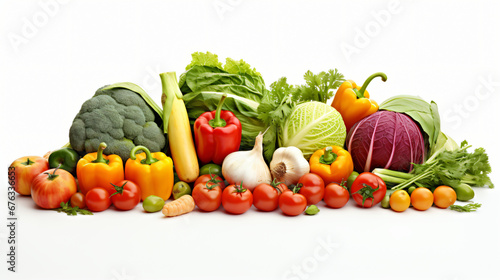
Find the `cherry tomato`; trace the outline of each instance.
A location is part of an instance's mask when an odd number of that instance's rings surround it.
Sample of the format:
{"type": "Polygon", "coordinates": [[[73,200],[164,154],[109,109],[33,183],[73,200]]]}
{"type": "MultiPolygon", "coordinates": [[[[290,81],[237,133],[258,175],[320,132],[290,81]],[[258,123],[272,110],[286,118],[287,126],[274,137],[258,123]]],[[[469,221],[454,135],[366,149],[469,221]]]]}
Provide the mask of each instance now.
{"type": "Polygon", "coordinates": [[[288,189],[284,183],[276,183],[274,180],[271,184],[263,183],[256,186],[253,192],[254,206],[259,210],[268,212],[277,209],[279,196],[288,189]]]}
{"type": "Polygon", "coordinates": [[[451,187],[447,186],[440,186],[435,189],[433,194],[434,196],[434,203],[437,207],[442,208],[447,208],[455,203],[456,199],[456,192],[451,187]]]}
{"type": "Polygon", "coordinates": [[[85,200],[87,207],[90,211],[97,212],[103,211],[109,208],[111,204],[111,201],[109,192],[105,189],[100,187],[96,187],[88,191],[85,197],[85,200]]]}
{"type": "Polygon", "coordinates": [[[194,185],[195,186],[201,183],[206,184],[204,183],[210,182],[214,184],[217,184],[221,189],[222,191],[225,187],[225,186],[224,182],[221,177],[214,175],[210,174],[206,174],[198,177],[195,182],[194,185]]]}
{"type": "Polygon", "coordinates": [[[279,200],[279,206],[282,211],[285,215],[292,216],[296,216],[302,213],[306,210],[307,206],[307,200],[305,196],[299,193],[292,191],[286,191],[280,195],[279,200]]]}
{"type": "Polygon", "coordinates": [[[77,192],[71,196],[70,201],[71,207],[79,207],[80,209],[84,209],[86,206],[85,201],[85,197],[82,192],[77,192]]]}
{"type": "Polygon", "coordinates": [[[419,187],[421,188],[416,188],[411,194],[411,203],[414,208],[421,211],[424,211],[428,209],[432,206],[434,200],[434,196],[432,192],[428,189],[423,187],[419,187]]]}
{"type": "Polygon", "coordinates": [[[224,190],[222,194],[222,204],[225,210],[230,213],[235,214],[240,214],[244,213],[251,208],[253,201],[253,196],[250,190],[244,189],[242,184],[240,185],[230,185],[226,188],[224,190]]]}
{"type": "Polygon", "coordinates": [[[350,196],[350,195],[347,189],[344,185],[340,185],[337,183],[331,183],[326,186],[325,190],[324,199],[325,203],[330,207],[335,208],[341,208],[346,205],[349,200],[350,196]]]}
{"type": "Polygon", "coordinates": [[[300,178],[297,184],[300,188],[299,193],[305,196],[307,200],[307,204],[310,205],[315,204],[322,200],[324,196],[325,188],[324,182],[322,178],[318,175],[313,173],[307,173],[300,178]]]}
{"type": "Polygon", "coordinates": [[[351,187],[351,195],[355,202],[360,206],[365,208],[369,208],[381,202],[385,195],[387,190],[385,182],[378,176],[372,173],[368,172],[363,172],[355,179],[351,187]]]}
{"type": "Polygon", "coordinates": [[[196,184],[192,192],[192,196],[196,204],[200,210],[208,212],[215,211],[220,207],[222,199],[222,191],[220,187],[219,183],[209,182],[203,182],[196,184]]]}
{"type": "Polygon", "coordinates": [[[402,212],[409,208],[410,204],[410,197],[406,191],[404,190],[397,190],[390,196],[390,200],[389,202],[392,210],[393,210],[397,212],[402,212]]]}
{"type": "Polygon", "coordinates": [[[138,205],[141,199],[141,190],[138,185],[128,180],[122,180],[116,185],[112,184],[117,192],[111,195],[111,200],[117,209],[122,210],[130,210],[134,208],[138,205]]]}

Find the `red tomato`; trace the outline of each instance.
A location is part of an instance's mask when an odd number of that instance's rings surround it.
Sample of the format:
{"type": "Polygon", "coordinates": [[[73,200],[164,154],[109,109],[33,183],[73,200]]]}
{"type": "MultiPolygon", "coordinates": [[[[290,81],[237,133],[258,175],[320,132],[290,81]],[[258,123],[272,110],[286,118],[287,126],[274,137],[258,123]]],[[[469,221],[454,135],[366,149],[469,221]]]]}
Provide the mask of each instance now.
{"type": "Polygon", "coordinates": [[[9,184],[13,186],[16,192],[22,195],[31,195],[31,184],[35,177],[36,177],[43,172],[49,170],[49,165],[47,160],[41,157],[37,156],[31,156],[27,157],[22,157],[16,160],[12,163],[8,169],[9,184]]]}
{"type": "Polygon", "coordinates": [[[350,196],[350,195],[347,189],[342,185],[337,184],[339,183],[331,183],[326,186],[325,191],[324,200],[326,204],[330,207],[335,208],[341,208],[346,205],[349,200],[350,196]]]}
{"type": "Polygon", "coordinates": [[[240,214],[244,213],[251,208],[253,201],[253,197],[252,193],[248,189],[244,189],[242,184],[240,185],[230,185],[226,188],[224,190],[222,194],[222,204],[225,210],[230,213],[235,214],[240,214]]]}
{"type": "Polygon", "coordinates": [[[351,187],[351,194],[355,202],[360,206],[367,208],[369,208],[381,202],[385,195],[387,190],[385,182],[378,176],[372,173],[368,172],[363,172],[355,179],[351,187]]]}
{"type": "Polygon", "coordinates": [[[111,201],[109,192],[105,189],[100,187],[96,187],[88,191],[85,197],[87,207],[90,211],[97,212],[103,211],[109,208],[111,204],[111,201]]]}
{"type": "Polygon", "coordinates": [[[305,196],[307,200],[307,205],[312,205],[320,202],[323,198],[325,190],[323,189],[325,188],[323,179],[319,175],[312,173],[307,173],[300,178],[297,184],[298,187],[300,187],[299,193],[305,196]]]}
{"type": "Polygon", "coordinates": [[[73,194],[77,192],[76,182],[73,176],[66,170],[56,168],[48,170],[40,174],[34,178],[31,184],[31,192],[32,198],[37,205],[46,209],[52,209],[60,207],[61,202],[67,203],[73,194]]]}
{"type": "Polygon", "coordinates": [[[111,195],[111,200],[113,204],[117,209],[122,210],[130,210],[134,208],[138,205],[141,199],[141,190],[138,185],[132,182],[133,181],[123,180],[116,185],[112,184],[117,192],[111,195]]]}
{"type": "MultiPolygon", "coordinates": [[[[222,199],[222,190],[219,183],[216,183],[208,181],[206,182],[201,182],[196,184],[192,192],[192,196],[196,204],[200,210],[208,212],[215,211],[220,207],[222,199]]],[[[199,179],[203,176],[199,176],[201,177],[197,179],[199,179]]]]}
{"type": "Polygon", "coordinates": [[[224,182],[221,177],[214,175],[210,174],[206,174],[198,177],[195,182],[194,185],[195,186],[201,183],[206,184],[204,183],[210,182],[213,184],[217,184],[221,189],[222,191],[225,187],[225,186],[224,182]]]}
{"type": "Polygon", "coordinates": [[[274,182],[270,184],[264,183],[260,184],[255,187],[253,193],[253,199],[254,199],[253,203],[256,208],[262,211],[274,211],[278,206],[278,201],[279,197],[284,191],[288,189],[284,183],[281,183],[277,185],[274,182]]]}
{"type": "Polygon", "coordinates": [[[299,193],[296,193],[292,191],[286,191],[280,195],[279,200],[279,206],[283,213],[290,216],[296,216],[304,212],[307,207],[307,200],[305,196],[299,193]]]}

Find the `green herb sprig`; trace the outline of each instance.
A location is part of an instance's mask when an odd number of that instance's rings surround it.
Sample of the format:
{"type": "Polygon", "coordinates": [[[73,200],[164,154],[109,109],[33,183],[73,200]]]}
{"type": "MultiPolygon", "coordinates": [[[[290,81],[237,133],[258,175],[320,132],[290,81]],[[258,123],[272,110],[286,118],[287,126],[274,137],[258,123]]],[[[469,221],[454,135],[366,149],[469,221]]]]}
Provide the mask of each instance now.
{"type": "Polygon", "coordinates": [[[62,207],[55,209],[57,212],[62,213],[62,212],[67,214],[69,216],[76,216],[77,214],[86,215],[93,215],[93,213],[91,211],[83,209],[81,209],[78,207],[71,207],[69,203],[70,202],[63,203],[65,202],[61,202],[60,206],[62,207]]]}

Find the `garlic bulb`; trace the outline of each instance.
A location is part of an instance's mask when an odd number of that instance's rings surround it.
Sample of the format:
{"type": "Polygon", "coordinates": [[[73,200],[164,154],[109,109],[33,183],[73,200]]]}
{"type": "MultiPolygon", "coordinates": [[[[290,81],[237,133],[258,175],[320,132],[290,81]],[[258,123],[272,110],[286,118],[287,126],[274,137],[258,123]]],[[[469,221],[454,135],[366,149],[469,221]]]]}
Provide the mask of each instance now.
{"type": "Polygon", "coordinates": [[[258,185],[262,183],[271,183],[271,173],[262,155],[262,151],[263,133],[259,133],[256,139],[254,147],[251,151],[239,151],[229,154],[224,160],[222,166],[222,174],[229,184],[239,184],[242,182],[244,188],[246,188],[252,191],[258,185]]]}
{"type": "Polygon", "coordinates": [[[271,173],[273,178],[278,181],[284,183],[288,186],[297,183],[300,178],[311,170],[308,161],[304,157],[302,151],[296,147],[291,146],[289,147],[285,147],[279,148],[274,152],[272,160],[270,164],[271,173]]]}

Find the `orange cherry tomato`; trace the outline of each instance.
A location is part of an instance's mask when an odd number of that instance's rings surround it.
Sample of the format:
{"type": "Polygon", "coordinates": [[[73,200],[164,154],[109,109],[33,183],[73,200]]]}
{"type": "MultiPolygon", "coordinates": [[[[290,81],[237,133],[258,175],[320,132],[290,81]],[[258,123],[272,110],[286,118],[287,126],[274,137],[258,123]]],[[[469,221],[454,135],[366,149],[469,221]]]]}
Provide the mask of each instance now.
{"type": "Polygon", "coordinates": [[[389,202],[392,210],[396,211],[397,212],[402,212],[409,208],[410,204],[410,197],[406,191],[404,190],[397,190],[390,196],[390,200],[389,202]]]}
{"type": "Polygon", "coordinates": [[[432,206],[434,200],[434,196],[432,192],[428,189],[423,187],[419,187],[412,192],[411,197],[411,203],[414,208],[421,211],[424,211],[428,209],[432,206]]]}
{"type": "Polygon", "coordinates": [[[75,193],[71,196],[70,201],[71,207],[79,207],[80,209],[84,209],[86,206],[85,201],[85,197],[82,192],[79,192],[75,193]]]}
{"type": "Polygon", "coordinates": [[[451,187],[447,186],[440,186],[435,189],[433,194],[434,196],[434,203],[437,207],[445,209],[454,204],[456,200],[456,192],[451,187]]]}

